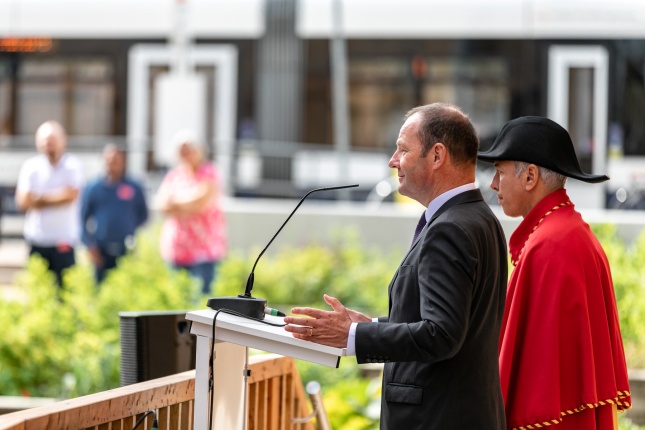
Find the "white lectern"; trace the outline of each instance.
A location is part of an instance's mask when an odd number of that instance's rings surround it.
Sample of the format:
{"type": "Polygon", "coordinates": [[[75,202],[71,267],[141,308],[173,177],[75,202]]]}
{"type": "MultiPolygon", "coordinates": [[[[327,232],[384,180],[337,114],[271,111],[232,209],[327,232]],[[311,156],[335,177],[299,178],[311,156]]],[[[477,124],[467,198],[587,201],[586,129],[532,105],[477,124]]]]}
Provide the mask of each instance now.
{"type": "MultiPolygon", "coordinates": [[[[220,312],[217,318],[215,329],[215,353],[213,367],[214,380],[213,393],[214,429],[246,429],[247,416],[246,405],[246,394],[248,370],[248,347],[333,367],[338,367],[340,359],[347,351],[343,348],[335,348],[297,339],[280,327],[272,326],[244,318],[220,312]]],[[[187,313],[186,319],[192,321],[191,331],[197,338],[194,413],[194,430],[205,430],[208,426],[209,394],[209,359],[213,325],[214,310],[206,309],[187,313]]],[[[282,323],[282,318],[267,315],[264,320],[275,323],[282,323]]]]}

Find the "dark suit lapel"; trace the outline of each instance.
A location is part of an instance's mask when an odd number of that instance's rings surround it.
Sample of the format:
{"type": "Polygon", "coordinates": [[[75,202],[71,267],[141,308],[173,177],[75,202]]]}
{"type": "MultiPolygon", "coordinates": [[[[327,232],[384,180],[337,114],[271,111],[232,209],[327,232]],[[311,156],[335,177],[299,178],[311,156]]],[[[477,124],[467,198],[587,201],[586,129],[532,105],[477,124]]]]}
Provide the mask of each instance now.
{"type": "Polygon", "coordinates": [[[459,194],[451,198],[438,209],[424,228],[419,235],[417,239],[409,249],[408,254],[414,249],[419,241],[424,237],[425,233],[433,222],[438,217],[452,207],[460,204],[477,202],[478,201],[484,201],[480,189],[474,189],[459,194]]]}
{"type": "MultiPolygon", "coordinates": [[[[437,211],[423,229],[416,240],[409,249],[402,261],[402,263],[406,261],[411,252],[415,249],[420,240],[425,236],[426,232],[437,217],[438,217],[452,207],[460,204],[471,203],[482,201],[483,203],[483,198],[480,189],[474,189],[459,194],[450,199],[442,206],[437,211]]],[[[391,301],[391,290],[398,276],[398,272],[401,266],[400,265],[388,288],[388,295],[391,301]]]]}

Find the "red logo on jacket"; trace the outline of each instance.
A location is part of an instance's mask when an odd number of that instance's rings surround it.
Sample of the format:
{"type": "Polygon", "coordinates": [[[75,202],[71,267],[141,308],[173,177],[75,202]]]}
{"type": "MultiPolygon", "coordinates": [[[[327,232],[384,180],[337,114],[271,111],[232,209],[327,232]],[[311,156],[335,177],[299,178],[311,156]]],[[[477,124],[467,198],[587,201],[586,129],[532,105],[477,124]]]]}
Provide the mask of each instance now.
{"type": "Polygon", "coordinates": [[[127,184],[121,184],[117,189],[117,196],[122,200],[131,200],[134,196],[135,192],[133,187],[127,184]]]}

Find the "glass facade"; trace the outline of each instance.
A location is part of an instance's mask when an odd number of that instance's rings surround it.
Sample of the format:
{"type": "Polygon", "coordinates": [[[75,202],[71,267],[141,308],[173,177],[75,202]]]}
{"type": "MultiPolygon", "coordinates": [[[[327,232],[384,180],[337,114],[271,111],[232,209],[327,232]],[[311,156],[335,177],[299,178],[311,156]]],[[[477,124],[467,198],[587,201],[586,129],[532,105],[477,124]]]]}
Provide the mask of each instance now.
{"type": "MultiPolygon", "coordinates": [[[[356,148],[386,149],[392,146],[405,111],[416,105],[440,101],[456,104],[469,114],[477,128],[484,146],[492,139],[506,120],[522,115],[546,115],[547,51],[550,45],[574,42],[550,40],[348,40],[348,75],[352,146],[356,148]]],[[[127,52],[132,45],[151,41],[98,41],[91,43],[58,40],[51,51],[44,53],[0,53],[0,134],[5,135],[32,134],[38,124],[47,119],[55,119],[62,122],[72,135],[124,135],[127,103],[127,52]]],[[[645,130],[641,119],[645,111],[645,85],[643,75],[645,60],[645,43],[641,41],[605,41],[584,41],[602,45],[610,51],[609,140],[623,155],[645,155],[645,130]]],[[[305,40],[302,74],[304,85],[300,96],[303,108],[301,133],[298,142],[332,145],[332,130],[329,44],[327,40],[305,40]]],[[[260,122],[255,107],[257,41],[232,41],[240,49],[238,91],[240,98],[237,115],[239,134],[248,134],[246,124],[260,122]]],[[[590,77],[581,69],[572,73],[571,97],[583,97],[590,77]]],[[[198,70],[207,75],[209,84],[217,70],[198,70]]],[[[153,77],[168,70],[162,67],[149,75],[153,77]]],[[[209,98],[214,97],[215,88],[209,88],[209,98]]],[[[223,41],[200,41],[200,43],[219,43],[223,41]]],[[[256,130],[252,135],[262,139],[256,130]]]]}
{"type": "MultiPolygon", "coordinates": [[[[391,154],[405,111],[417,105],[435,102],[446,102],[458,105],[470,116],[480,136],[482,149],[488,148],[506,120],[525,115],[547,115],[549,78],[549,49],[553,46],[601,46],[608,52],[607,154],[612,159],[645,156],[645,40],[530,40],[490,39],[465,40],[351,39],[347,41],[347,71],[352,151],[391,154]]],[[[127,129],[129,51],[136,44],[161,44],[166,40],[75,40],[53,40],[52,49],[46,52],[0,52],[0,145],[13,144],[17,136],[29,136],[29,147],[33,146],[33,133],[38,125],[49,118],[60,121],[72,137],[113,136],[125,139],[127,129]]],[[[259,88],[262,77],[260,60],[261,39],[241,40],[198,40],[198,44],[232,44],[238,49],[236,133],[239,148],[256,145],[264,151],[258,155],[280,157],[288,167],[295,152],[312,147],[325,151],[333,151],[333,122],[331,92],[331,66],[329,41],[325,39],[303,39],[298,46],[302,55],[298,79],[286,80],[298,109],[285,109],[298,114],[300,124],[292,140],[279,142],[264,133],[259,124],[268,121],[258,107],[259,88]]],[[[587,68],[571,68],[569,82],[570,130],[584,169],[589,171],[592,122],[588,121],[594,95],[590,93],[595,77],[587,68]]],[[[150,136],[154,128],[154,80],[169,70],[166,65],[152,65],[149,70],[147,131],[150,136]]],[[[208,78],[208,118],[214,118],[213,101],[217,90],[213,83],[218,71],[213,67],[199,67],[197,71],[208,78]]],[[[268,97],[271,109],[279,110],[284,102],[268,97]]],[[[214,122],[208,121],[207,137],[215,136],[214,122]]],[[[285,166],[284,179],[285,183],[292,181],[291,171],[285,166]]],[[[284,44],[277,47],[287,51],[290,45],[284,44]]],[[[279,123],[269,121],[280,130],[279,123]]]]}

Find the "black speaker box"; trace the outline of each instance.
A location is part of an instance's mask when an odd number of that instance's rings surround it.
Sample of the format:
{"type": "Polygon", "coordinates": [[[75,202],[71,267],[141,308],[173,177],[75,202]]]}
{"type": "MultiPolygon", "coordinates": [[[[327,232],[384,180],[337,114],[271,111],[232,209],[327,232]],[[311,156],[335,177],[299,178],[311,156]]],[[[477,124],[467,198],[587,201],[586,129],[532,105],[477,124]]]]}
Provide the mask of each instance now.
{"type": "Polygon", "coordinates": [[[190,370],[195,368],[196,343],[194,335],[190,335],[190,322],[185,319],[186,311],[145,311],[143,312],[120,312],[120,344],[121,348],[120,369],[120,382],[123,386],[190,370]]]}

